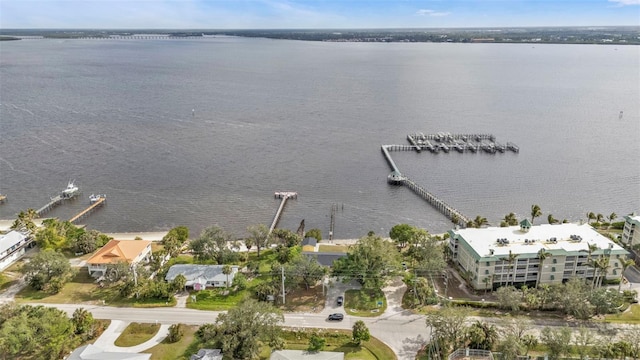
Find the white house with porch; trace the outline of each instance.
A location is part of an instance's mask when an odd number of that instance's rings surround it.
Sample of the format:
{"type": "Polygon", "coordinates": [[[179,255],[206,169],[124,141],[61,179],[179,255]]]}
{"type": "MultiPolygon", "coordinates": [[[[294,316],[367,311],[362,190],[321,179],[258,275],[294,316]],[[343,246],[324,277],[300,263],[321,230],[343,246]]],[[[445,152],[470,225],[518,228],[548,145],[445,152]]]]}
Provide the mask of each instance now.
{"type": "Polygon", "coordinates": [[[231,269],[231,273],[227,275],[222,272],[225,265],[207,265],[185,264],[177,264],[172,266],[169,269],[165,278],[166,281],[172,281],[179,275],[183,275],[187,279],[186,286],[194,289],[195,290],[203,290],[209,287],[226,287],[231,285],[239,268],[237,265],[230,265],[231,269]]]}

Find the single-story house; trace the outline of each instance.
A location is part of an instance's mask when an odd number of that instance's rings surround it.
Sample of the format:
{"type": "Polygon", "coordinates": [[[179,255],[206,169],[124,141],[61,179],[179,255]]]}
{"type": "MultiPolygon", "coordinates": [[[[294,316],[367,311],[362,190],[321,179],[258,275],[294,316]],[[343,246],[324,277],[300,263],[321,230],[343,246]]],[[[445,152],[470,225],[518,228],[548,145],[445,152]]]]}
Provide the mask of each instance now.
{"type": "Polygon", "coordinates": [[[24,233],[14,230],[0,236],[0,271],[1,271],[8,267],[24,255],[26,249],[33,246],[33,238],[28,233],[24,233]]]}
{"type": "Polygon", "coordinates": [[[222,360],[223,358],[222,354],[220,349],[200,349],[197,354],[194,354],[190,356],[190,360],[222,360]]]}
{"type": "Polygon", "coordinates": [[[227,287],[227,280],[229,287],[233,282],[233,280],[239,268],[237,265],[231,265],[231,272],[229,275],[223,274],[222,270],[225,265],[207,265],[185,264],[177,264],[170,267],[165,278],[166,281],[173,281],[177,275],[184,275],[187,280],[186,286],[194,289],[195,290],[202,290],[208,287],[227,287]]]}
{"type": "Polygon", "coordinates": [[[72,352],[66,360],[111,360],[115,359],[122,360],[148,360],[151,358],[151,354],[123,352],[113,352],[104,350],[92,344],[81,347],[72,352]]]}
{"type": "Polygon", "coordinates": [[[333,266],[333,262],[338,259],[347,256],[347,253],[331,252],[304,252],[303,250],[302,255],[313,257],[315,257],[318,262],[325,267],[329,267],[333,266]]]}
{"type": "Polygon", "coordinates": [[[311,352],[304,350],[280,350],[272,352],[272,353],[269,359],[272,360],[344,360],[345,353],[340,352],[326,352],[328,351],[311,352]]]}
{"type": "Polygon", "coordinates": [[[317,239],[310,237],[305,237],[301,243],[303,253],[304,252],[317,252],[319,247],[318,244],[317,239]]]}
{"type": "Polygon", "coordinates": [[[130,264],[136,264],[142,262],[147,262],[151,257],[151,241],[145,240],[111,240],[94,254],[92,257],[87,260],[87,265],[89,274],[95,277],[104,276],[107,269],[108,265],[123,262],[130,264]]]}

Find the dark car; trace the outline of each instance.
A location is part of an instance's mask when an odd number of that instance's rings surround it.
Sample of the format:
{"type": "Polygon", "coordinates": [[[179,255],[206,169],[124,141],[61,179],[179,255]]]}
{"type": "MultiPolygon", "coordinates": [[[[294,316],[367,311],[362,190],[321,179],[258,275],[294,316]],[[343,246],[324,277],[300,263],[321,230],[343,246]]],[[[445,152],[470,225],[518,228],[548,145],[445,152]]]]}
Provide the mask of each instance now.
{"type": "Polygon", "coordinates": [[[342,296],[338,296],[337,299],[337,304],[338,306],[342,306],[344,301],[344,297],[342,296]]]}
{"type": "Polygon", "coordinates": [[[331,314],[328,316],[328,320],[341,321],[343,320],[344,316],[342,313],[333,313],[335,314],[331,314]]]}

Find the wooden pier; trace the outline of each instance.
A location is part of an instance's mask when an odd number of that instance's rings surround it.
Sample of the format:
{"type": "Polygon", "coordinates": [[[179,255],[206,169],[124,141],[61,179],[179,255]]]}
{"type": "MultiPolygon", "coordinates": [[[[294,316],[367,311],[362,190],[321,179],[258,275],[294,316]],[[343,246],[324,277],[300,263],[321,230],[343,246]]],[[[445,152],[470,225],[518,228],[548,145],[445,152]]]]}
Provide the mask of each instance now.
{"type": "Polygon", "coordinates": [[[298,195],[297,192],[275,192],[274,195],[275,198],[281,199],[279,207],[277,210],[270,227],[269,228],[269,235],[274,230],[281,217],[286,202],[289,198],[296,199],[298,195]]]}
{"type": "Polygon", "coordinates": [[[391,156],[390,151],[416,151],[427,150],[433,153],[443,152],[448,153],[452,150],[462,153],[469,152],[476,153],[482,151],[490,154],[503,153],[508,150],[518,154],[520,148],[513,143],[507,141],[506,145],[496,142],[496,137],[492,134],[453,134],[440,132],[436,134],[426,134],[420,133],[410,134],[406,137],[411,145],[382,145],[381,149],[386,160],[393,171],[387,177],[388,184],[399,185],[404,185],[408,187],[447,217],[452,220],[456,220],[457,224],[464,226],[472,220],[456,209],[429,192],[401,173],[391,156]]]}
{"type": "Polygon", "coordinates": [[[102,195],[96,200],[90,206],[79,213],[70,219],[69,222],[73,223],[83,217],[86,216],[92,211],[106,202],[106,196],[102,195]]]}
{"type": "Polygon", "coordinates": [[[48,212],[52,209],[60,204],[65,200],[69,198],[62,197],[61,195],[58,195],[49,199],[52,200],[37,210],[36,211],[39,217],[48,212]]]}

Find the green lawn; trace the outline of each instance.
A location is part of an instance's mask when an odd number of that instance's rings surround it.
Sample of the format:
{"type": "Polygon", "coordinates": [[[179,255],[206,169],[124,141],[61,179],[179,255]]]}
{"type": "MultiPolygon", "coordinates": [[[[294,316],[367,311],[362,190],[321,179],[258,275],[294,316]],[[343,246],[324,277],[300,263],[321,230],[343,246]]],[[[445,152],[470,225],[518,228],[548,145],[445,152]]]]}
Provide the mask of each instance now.
{"type": "Polygon", "coordinates": [[[18,276],[13,273],[0,273],[0,292],[4,291],[5,290],[18,281],[18,276]]]}
{"type": "Polygon", "coordinates": [[[380,315],[385,311],[387,306],[386,299],[383,292],[380,290],[363,290],[347,290],[345,293],[344,307],[346,312],[351,315],[365,317],[375,317],[380,315]],[[381,302],[381,307],[377,304],[381,302]]]}
{"type": "Polygon", "coordinates": [[[16,302],[21,303],[29,302],[42,303],[59,303],[68,304],[72,303],[85,304],[103,304],[112,306],[133,307],[166,307],[175,305],[175,299],[168,302],[163,299],[138,300],[134,298],[122,298],[116,289],[107,287],[101,288],[95,283],[95,279],[88,275],[86,270],[80,269],[71,281],[65,285],[61,291],[57,294],[50,294],[27,287],[21,290],[16,296],[16,302]]]}
{"type": "Polygon", "coordinates": [[[189,357],[185,355],[185,353],[189,354],[194,353],[199,349],[197,341],[194,341],[195,337],[195,333],[200,326],[183,326],[184,334],[182,338],[177,343],[169,343],[163,342],[143,352],[152,354],[151,356],[151,360],[165,360],[188,359],[189,357]]]}
{"type": "Polygon", "coordinates": [[[610,322],[619,323],[640,324],[640,304],[632,304],[627,311],[619,314],[613,314],[605,315],[605,321],[610,322]]]}
{"type": "Polygon", "coordinates": [[[187,307],[193,309],[204,310],[219,311],[228,310],[236,306],[237,303],[249,296],[249,292],[247,290],[235,292],[229,291],[228,295],[224,295],[226,288],[216,289],[204,290],[192,293],[192,295],[196,295],[196,299],[195,303],[190,296],[187,300],[187,307]]]}
{"type": "Polygon", "coordinates": [[[343,253],[347,253],[349,248],[348,246],[334,245],[324,245],[320,244],[318,250],[318,252],[322,252],[343,253]]]}
{"type": "Polygon", "coordinates": [[[157,324],[136,323],[130,323],[116,340],[114,343],[116,346],[125,347],[135,346],[143,343],[151,339],[158,331],[161,325],[157,324]]]}

